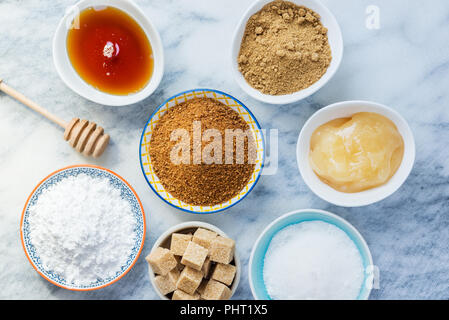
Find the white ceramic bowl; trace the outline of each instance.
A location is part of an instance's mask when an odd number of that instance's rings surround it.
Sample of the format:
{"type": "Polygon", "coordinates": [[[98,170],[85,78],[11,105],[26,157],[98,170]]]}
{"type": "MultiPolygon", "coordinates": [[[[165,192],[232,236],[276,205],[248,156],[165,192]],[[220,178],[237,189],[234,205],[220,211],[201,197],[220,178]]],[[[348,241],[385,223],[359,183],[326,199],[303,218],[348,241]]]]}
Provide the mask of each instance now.
{"type": "Polygon", "coordinates": [[[252,250],[249,262],[249,281],[251,290],[253,295],[256,300],[272,300],[265,285],[263,274],[265,255],[274,236],[285,228],[292,225],[302,223],[308,221],[321,221],[332,225],[340,229],[346,233],[349,238],[353,241],[359,252],[362,260],[365,272],[365,278],[357,300],[367,300],[370,295],[375,275],[374,272],[374,266],[372,256],[368,246],[361,234],[348,222],[342,218],[332,213],[320,210],[309,209],[290,212],[280,217],[267,226],[256,241],[252,250]]]}
{"type": "MultiPolygon", "coordinates": [[[[161,235],[156,241],[151,251],[162,245],[168,246],[169,244],[171,234],[185,230],[198,228],[202,228],[210,230],[215,232],[221,236],[228,237],[222,230],[213,225],[203,222],[196,221],[192,221],[179,224],[170,228],[161,235]]],[[[231,288],[231,297],[233,296],[239,284],[241,272],[241,266],[239,256],[238,256],[237,247],[234,254],[234,260],[236,268],[236,274],[233,282],[231,288]]],[[[158,296],[163,300],[168,300],[168,298],[161,294],[155,283],[155,275],[150,266],[148,264],[149,274],[150,280],[158,296]]]]}
{"type": "Polygon", "coordinates": [[[53,41],[53,58],[56,69],[59,75],[66,85],[74,91],[85,98],[94,102],[105,105],[120,106],[136,103],[146,98],[154,92],[162,79],[164,66],[163,46],[158,32],[151,22],[140,8],[132,0],[82,0],[67,10],[65,15],[60,22],[57,28],[53,41]],[[154,60],[154,66],[153,73],[149,82],[143,89],[136,93],[128,95],[113,95],[98,90],[84,81],[78,74],[71,64],[67,51],[66,40],[70,24],[79,12],[89,7],[100,7],[102,6],[109,6],[117,8],[125,12],[133,18],[140,26],[144,31],[152,47],[154,60]]]}
{"type": "Polygon", "coordinates": [[[305,89],[292,94],[276,96],[264,94],[249,85],[239,70],[237,61],[241,43],[248,19],[254,14],[261,10],[261,8],[274,0],[256,0],[250,7],[243,16],[238,25],[233,37],[231,60],[232,71],[237,82],[242,89],[250,96],[260,101],[271,104],[287,104],[296,102],[306,98],[314,93],[324,86],[335,74],[339,67],[343,56],[343,40],[339,24],[334,16],[320,1],[314,0],[289,0],[297,5],[309,8],[321,15],[321,22],[328,30],[328,38],[332,53],[332,61],[327,71],[322,78],[311,86],[305,89]]]}
{"type": "Polygon", "coordinates": [[[326,201],[339,206],[348,207],[357,207],[369,205],[380,201],[388,197],[398,190],[408,177],[413,167],[415,159],[415,144],[413,135],[409,126],[403,117],[398,113],[392,109],[378,103],[363,101],[349,101],[334,104],[324,108],[314,114],[305,124],[300,134],[297,146],[297,161],[300,172],[304,181],[315,194],[326,201]],[[368,112],[377,113],[386,117],[394,122],[403,138],[404,142],[404,154],[402,163],[396,173],[386,184],[376,188],[357,193],[346,193],[340,192],[332,188],[320,180],[311,167],[309,160],[310,142],[312,134],[318,127],[335,119],[348,117],[359,112],[368,112]]]}

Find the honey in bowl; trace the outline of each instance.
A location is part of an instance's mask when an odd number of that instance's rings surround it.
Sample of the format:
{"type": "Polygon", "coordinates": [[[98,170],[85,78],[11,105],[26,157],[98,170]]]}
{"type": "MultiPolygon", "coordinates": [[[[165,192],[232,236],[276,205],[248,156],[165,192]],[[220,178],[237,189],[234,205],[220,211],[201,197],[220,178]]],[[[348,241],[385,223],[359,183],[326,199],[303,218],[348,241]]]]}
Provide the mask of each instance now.
{"type": "Polygon", "coordinates": [[[338,191],[346,193],[355,193],[375,188],[385,184],[392,178],[402,163],[404,152],[404,141],[395,124],[387,118],[376,113],[357,113],[348,118],[342,118],[331,121],[318,128],[313,134],[311,139],[309,160],[313,170],[322,181],[338,191]]]}
{"type": "Polygon", "coordinates": [[[143,89],[151,79],[154,65],[152,47],[144,31],[133,18],[126,13],[114,7],[91,8],[81,11],[78,17],[74,19],[72,26],[67,35],[67,49],[69,58],[73,67],[83,80],[100,91],[116,95],[127,95],[135,93],[143,89]]]}

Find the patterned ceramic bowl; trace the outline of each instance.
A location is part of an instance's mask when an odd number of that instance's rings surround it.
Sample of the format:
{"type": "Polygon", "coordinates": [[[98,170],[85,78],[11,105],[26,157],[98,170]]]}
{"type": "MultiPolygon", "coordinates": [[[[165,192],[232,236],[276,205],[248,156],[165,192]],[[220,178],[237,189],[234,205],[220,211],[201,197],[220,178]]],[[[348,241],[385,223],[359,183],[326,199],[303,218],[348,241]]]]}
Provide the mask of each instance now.
{"type": "Polygon", "coordinates": [[[207,214],[219,212],[229,208],[241,201],[254,187],[260,177],[264,161],[264,143],[262,131],[257,121],[254,116],[248,108],[238,100],[227,94],[219,91],[207,89],[196,89],[180,93],[170,98],[157,108],[152,115],[146,125],[141,136],[140,147],[140,156],[141,168],[146,180],[153,191],[165,202],[177,208],[190,213],[207,214]],[[200,97],[214,99],[228,106],[239,113],[249,126],[253,134],[257,147],[257,156],[255,169],[248,183],[239,194],[227,202],[212,206],[193,206],[173,197],[163,186],[153,170],[149,149],[152,133],[158,122],[168,109],[186,101],[200,97]]]}
{"type": "Polygon", "coordinates": [[[72,166],[61,169],[51,174],[41,181],[35,188],[27,200],[22,215],[20,228],[22,244],[26,255],[33,268],[44,278],[53,284],[66,289],[77,291],[88,291],[103,288],[117,281],[125,275],[133,267],[141,252],[144,243],[146,226],[145,225],[145,217],[142,205],[135,191],[122,177],[107,169],[95,166],[87,165],[82,165],[78,166],[72,166]],[[128,257],[126,264],[121,267],[113,277],[97,281],[88,285],[78,286],[74,286],[59,275],[42,267],[41,261],[30,239],[29,209],[39,198],[43,191],[67,177],[80,175],[78,174],[84,174],[95,177],[107,178],[114,187],[120,189],[122,198],[127,200],[130,204],[136,221],[135,233],[137,234],[136,240],[133,248],[128,257]]]}

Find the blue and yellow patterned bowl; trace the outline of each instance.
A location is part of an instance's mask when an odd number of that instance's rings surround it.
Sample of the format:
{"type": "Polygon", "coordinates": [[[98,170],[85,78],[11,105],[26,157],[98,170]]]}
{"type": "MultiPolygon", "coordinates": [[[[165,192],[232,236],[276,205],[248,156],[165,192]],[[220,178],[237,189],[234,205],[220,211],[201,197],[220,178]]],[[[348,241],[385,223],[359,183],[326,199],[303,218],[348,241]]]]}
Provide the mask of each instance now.
{"type": "Polygon", "coordinates": [[[180,93],[170,98],[158,107],[151,116],[144,129],[141,137],[140,146],[140,158],[141,168],[146,180],[151,188],[162,200],[171,205],[186,212],[201,214],[209,214],[219,212],[228,209],[236,204],[249,194],[256,184],[260,177],[264,161],[264,144],[263,135],[260,126],[251,111],[241,102],[228,94],[219,91],[208,89],[195,89],[180,93]],[[158,178],[153,169],[149,152],[149,145],[151,140],[152,132],[163,115],[171,108],[177,105],[194,98],[212,98],[228,106],[239,113],[249,126],[253,133],[257,148],[256,166],[251,178],[247,184],[239,194],[227,202],[212,206],[193,206],[173,197],[164,187],[158,178]]]}

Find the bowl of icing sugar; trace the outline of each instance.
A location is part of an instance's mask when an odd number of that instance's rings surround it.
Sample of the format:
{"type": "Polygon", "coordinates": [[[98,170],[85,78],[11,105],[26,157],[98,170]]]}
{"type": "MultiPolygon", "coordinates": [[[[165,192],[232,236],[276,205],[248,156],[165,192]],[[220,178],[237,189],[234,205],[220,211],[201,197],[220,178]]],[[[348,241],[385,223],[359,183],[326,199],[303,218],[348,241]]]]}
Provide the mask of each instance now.
{"type": "Polygon", "coordinates": [[[33,267],[41,276],[53,284],[66,289],[78,291],[87,291],[103,288],[119,280],[131,269],[139,257],[145,239],[145,216],[140,200],[132,187],[122,178],[110,170],[90,165],[83,165],[64,168],[51,174],[39,183],[29,197],[23,210],[21,221],[21,239],[26,256],[33,267]]]}
{"type": "Polygon", "coordinates": [[[358,231],[345,220],[329,212],[309,209],[292,212],[280,217],[268,226],[256,241],[249,261],[249,280],[252,293],[255,299],[260,300],[368,300],[374,281],[375,269],[370,251],[365,241],[358,231]]]}

